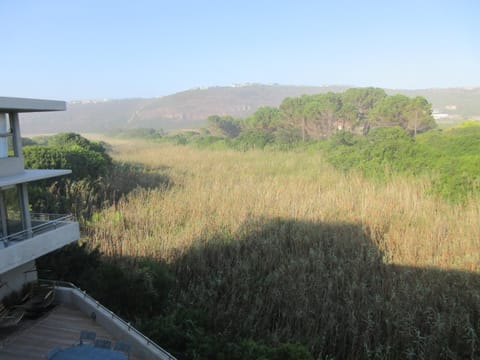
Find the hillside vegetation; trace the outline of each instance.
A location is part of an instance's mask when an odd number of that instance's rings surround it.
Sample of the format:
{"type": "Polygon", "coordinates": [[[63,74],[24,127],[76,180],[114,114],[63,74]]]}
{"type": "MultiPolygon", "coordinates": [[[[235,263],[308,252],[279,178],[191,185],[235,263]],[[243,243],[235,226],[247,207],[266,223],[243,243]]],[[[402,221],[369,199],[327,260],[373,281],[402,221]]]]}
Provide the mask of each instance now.
{"type": "Polygon", "coordinates": [[[190,144],[197,147],[221,150],[230,149],[245,151],[252,149],[283,150],[316,149],[322,152],[326,159],[337,168],[346,171],[355,170],[370,178],[384,180],[398,175],[424,177],[431,187],[430,193],[439,194],[447,199],[463,203],[470,196],[480,194],[480,159],[477,154],[480,150],[480,122],[471,121],[446,129],[437,129],[431,114],[430,104],[422,97],[408,98],[402,95],[388,96],[383,90],[376,88],[348,89],[343,93],[328,93],[285,99],[278,108],[263,107],[247,118],[213,115],[209,117],[207,126],[199,131],[187,131],[170,134],[152,129],[139,129],[111,132],[111,136],[121,139],[136,138],[163,143],[172,143],[182,145],[190,144]]]}

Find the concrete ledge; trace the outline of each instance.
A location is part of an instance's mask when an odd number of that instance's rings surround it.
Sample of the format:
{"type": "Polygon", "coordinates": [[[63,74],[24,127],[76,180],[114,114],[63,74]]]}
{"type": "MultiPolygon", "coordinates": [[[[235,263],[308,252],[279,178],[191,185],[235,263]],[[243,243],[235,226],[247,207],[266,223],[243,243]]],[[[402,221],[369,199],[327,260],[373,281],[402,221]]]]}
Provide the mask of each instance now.
{"type": "Polygon", "coordinates": [[[64,222],[59,224],[56,229],[52,229],[44,233],[38,234],[31,238],[15,243],[11,242],[9,246],[2,249],[0,249],[0,274],[8,271],[26,263],[75,241],[80,239],[79,224],[76,222],[64,222]]]}
{"type": "MultiPolygon", "coordinates": [[[[18,184],[31,182],[70,174],[72,171],[68,169],[35,169],[23,170],[23,161],[21,164],[22,168],[20,172],[17,172],[8,176],[4,176],[2,167],[2,175],[0,178],[0,187],[7,187],[18,184]]],[[[8,159],[0,159],[3,160],[11,160],[10,158],[8,159]]]]}

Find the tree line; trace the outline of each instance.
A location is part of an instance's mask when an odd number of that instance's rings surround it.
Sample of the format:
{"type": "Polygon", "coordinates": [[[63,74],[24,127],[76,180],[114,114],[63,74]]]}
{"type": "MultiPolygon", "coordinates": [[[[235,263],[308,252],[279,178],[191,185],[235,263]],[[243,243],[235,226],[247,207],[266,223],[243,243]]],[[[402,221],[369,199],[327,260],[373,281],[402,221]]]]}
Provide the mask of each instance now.
{"type": "Polygon", "coordinates": [[[260,107],[251,117],[236,119],[230,116],[212,115],[207,120],[206,134],[230,138],[245,137],[254,133],[272,134],[277,140],[284,141],[320,139],[325,138],[340,130],[345,130],[361,134],[367,134],[371,127],[383,127],[400,126],[413,135],[434,128],[436,124],[432,116],[431,104],[424,98],[419,96],[412,98],[400,94],[388,96],[383,89],[371,87],[365,88],[351,88],[342,93],[335,93],[331,92],[284,99],[279,107],[260,107]]]}

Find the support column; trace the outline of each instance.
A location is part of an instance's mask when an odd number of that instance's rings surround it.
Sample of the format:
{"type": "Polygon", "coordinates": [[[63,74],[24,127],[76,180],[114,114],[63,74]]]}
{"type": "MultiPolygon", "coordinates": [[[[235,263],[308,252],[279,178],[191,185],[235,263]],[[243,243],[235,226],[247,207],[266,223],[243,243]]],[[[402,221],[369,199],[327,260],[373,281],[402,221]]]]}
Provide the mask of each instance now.
{"type": "Polygon", "coordinates": [[[18,113],[9,113],[10,129],[11,127],[12,133],[12,142],[13,146],[14,156],[22,158],[23,157],[22,148],[22,143],[20,130],[18,113]]]}
{"type": "Polygon", "coordinates": [[[8,147],[7,128],[7,114],[3,113],[0,113],[0,158],[4,158],[8,157],[8,147]]]}
{"type": "Polygon", "coordinates": [[[17,190],[19,198],[21,218],[23,230],[26,230],[29,238],[33,236],[32,230],[31,219],[29,207],[27,187],[26,182],[21,184],[17,184],[17,190]]]}
{"type": "Polygon", "coordinates": [[[2,233],[1,231],[0,236],[4,237],[8,236],[8,231],[7,214],[5,204],[5,200],[4,191],[0,189],[0,214],[2,229],[2,233]]]}

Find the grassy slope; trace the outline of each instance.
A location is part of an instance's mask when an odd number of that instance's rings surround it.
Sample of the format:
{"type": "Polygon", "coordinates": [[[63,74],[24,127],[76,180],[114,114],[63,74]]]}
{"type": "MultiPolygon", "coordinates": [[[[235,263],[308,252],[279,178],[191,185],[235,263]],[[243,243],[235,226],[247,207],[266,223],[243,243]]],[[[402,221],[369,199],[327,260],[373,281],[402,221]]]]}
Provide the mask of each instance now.
{"type": "Polygon", "coordinates": [[[139,161],[168,172],[175,185],[170,191],[138,191],[96,216],[88,241],[114,257],[140,256],[167,260],[177,279],[172,295],[172,309],[179,306],[203,311],[209,331],[234,337],[253,338],[271,343],[291,341],[305,343],[316,355],[340,358],[437,358],[478,356],[479,278],[480,206],[474,201],[463,206],[449,204],[426,195],[427,182],[399,178],[382,185],[353,174],[343,175],[333,170],[317,153],[246,152],[198,150],[187,147],[127,142],[115,144],[115,156],[121,160],[139,161]]]}

